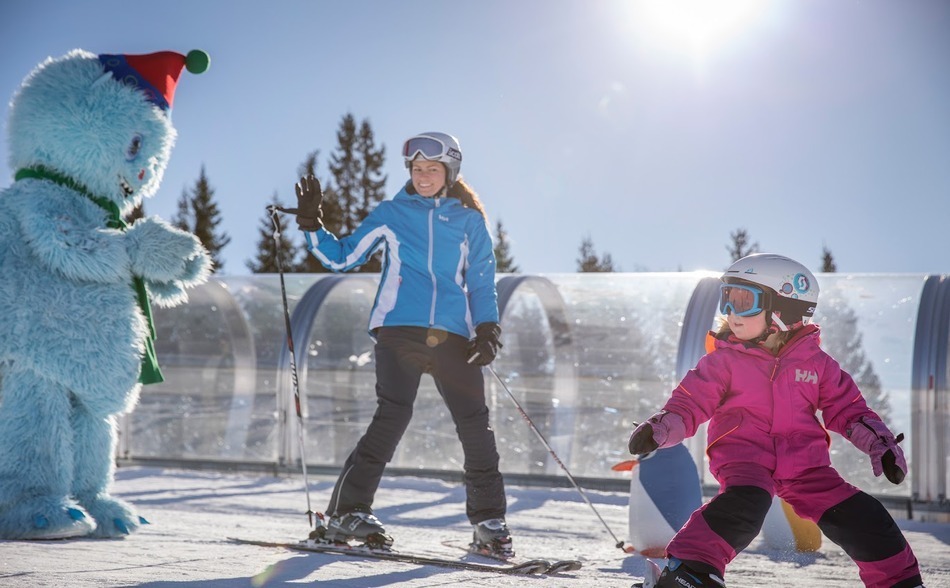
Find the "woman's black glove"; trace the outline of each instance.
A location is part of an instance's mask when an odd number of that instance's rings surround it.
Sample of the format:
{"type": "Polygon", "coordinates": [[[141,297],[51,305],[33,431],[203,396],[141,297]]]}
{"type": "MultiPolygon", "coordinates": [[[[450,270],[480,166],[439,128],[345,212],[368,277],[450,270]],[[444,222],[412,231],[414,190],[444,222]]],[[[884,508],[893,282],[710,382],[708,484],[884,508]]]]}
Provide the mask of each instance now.
{"type": "Polygon", "coordinates": [[[323,195],[319,181],[312,174],[302,178],[295,186],[297,198],[297,209],[286,209],[285,212],[297,215],[297,224],[300,229],[306,231],[315,231],[323,227],[322,216],[322,206],[323,195]]]}
{"type": "Polygon", "coordinates": [[[501,332],[500,326],[496,323],[492,322],[478,324],[475,329],[476,333],[475,338],[469,342],[468,351],[468,363],[473,363],[480,366],[484,366],[490,364],[495,358],[499,349],[502,345],[499,340],[501,332]]]}

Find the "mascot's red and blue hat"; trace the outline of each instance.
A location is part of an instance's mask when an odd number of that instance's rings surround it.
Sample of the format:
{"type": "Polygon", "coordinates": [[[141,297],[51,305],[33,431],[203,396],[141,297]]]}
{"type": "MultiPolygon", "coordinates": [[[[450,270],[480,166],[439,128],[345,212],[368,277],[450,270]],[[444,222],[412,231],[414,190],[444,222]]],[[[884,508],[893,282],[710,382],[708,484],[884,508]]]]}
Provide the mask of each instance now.
{"type": "Polygon", "coordinates": [[[178,80],[182,70],[187,68],[190,73],[199,74],[207,70],[210,62],[208,54],[201,50],[192,50],[186,55],[171,51],[165,51],[141,55],[101,54],[99,59],[105,70],[122,83],[137,88],[146,95],[147,99],[158,106],[164,111],[171,109],[178,80]]]}

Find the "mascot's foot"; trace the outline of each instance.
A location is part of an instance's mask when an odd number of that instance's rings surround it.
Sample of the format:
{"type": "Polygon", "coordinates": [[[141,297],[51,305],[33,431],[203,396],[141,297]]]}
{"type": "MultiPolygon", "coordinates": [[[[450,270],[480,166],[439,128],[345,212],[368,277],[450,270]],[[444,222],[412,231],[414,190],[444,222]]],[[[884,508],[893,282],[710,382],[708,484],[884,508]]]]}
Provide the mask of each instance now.
{"type": "Polygon", "coordinates": [[[7,539],[38,540],[51,540],[85,536],[95,531],[97,523],[82,508],[68,501],[39,498],[17,502],[15,506],[5,510],[0,517],[0,538],[7,539]]]}
{"type": "Polygon", "coordinates": [[[141,525],[149,523],[145,519],[135,514],[133,507],[127,503],[111,496],[100,494],[92,500],[80,500],[80,502],[87,510],[97,523],[97,527],[90,535],[94,537],[108,538],[123,537],[137,531],[141,525]]]}

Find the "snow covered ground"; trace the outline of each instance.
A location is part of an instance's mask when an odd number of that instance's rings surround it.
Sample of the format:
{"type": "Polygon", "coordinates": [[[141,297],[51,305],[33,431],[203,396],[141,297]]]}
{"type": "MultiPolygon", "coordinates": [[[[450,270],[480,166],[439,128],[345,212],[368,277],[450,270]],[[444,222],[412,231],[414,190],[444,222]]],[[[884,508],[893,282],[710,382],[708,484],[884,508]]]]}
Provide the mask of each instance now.
{"type": "MultiPolygon", "coordinates": [[[[547,489],[509,486],[509,519],[518,553],[527,557],[576,558],[586,562],[582,570],[558,576],[524,578],[322,554],[303,553],[231,543],[228,536],[268,540],[297,540],[307,534],[306,496],[300,475],[288,477],[131,467],[117,471],[115,493],[135,504],[151,524],[126,539],[0,543],[0,586],[72,588],[126,586],[158,588],[214,587],[225,588],[296,586],[319,582],[321,586],[344,588],[474,586],[509,586],[626,588],[643,573],[643,559],[622,553],[593,512],[573,488],[547,489]]],[[[464,493],[460,485],[430,479],[386,477],[377,496],[376,511],[388,525],[399,549],[449,557],[470,557],[441,543],[449,539],[464,544],[471,534],[463,513],[464,493]]],[[[759,539],[731,565],[726,577],[729,588],[764,586],[860,587],[856,569],[841,550],[826,540],[819,553],[791,555],[766,548],[759,539]]],[[[923,566],[927,588],[950,587],[950,525],[899,521],[923,566]]],[[[589,497],[614,534],[623,539],[627,533],[626,493],[587,491],[589,497]]],[[[315,510],[324,508],[333,484],[329,477],[310,475],[310,499],[315,510]]]]}

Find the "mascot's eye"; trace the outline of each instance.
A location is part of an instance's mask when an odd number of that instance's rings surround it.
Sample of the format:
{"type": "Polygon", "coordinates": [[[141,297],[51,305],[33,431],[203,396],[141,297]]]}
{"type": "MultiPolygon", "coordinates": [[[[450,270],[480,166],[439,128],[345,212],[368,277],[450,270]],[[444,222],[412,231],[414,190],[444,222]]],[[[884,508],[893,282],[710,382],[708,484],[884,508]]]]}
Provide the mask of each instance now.
{"type": "Polygon", "coordinates": [[[131,161],[137,156],[141,149],[143,139],[141,135],[135,135],[132,139],[127,149],[127,155],[126,153],[127,160],[131,161]]]}

